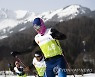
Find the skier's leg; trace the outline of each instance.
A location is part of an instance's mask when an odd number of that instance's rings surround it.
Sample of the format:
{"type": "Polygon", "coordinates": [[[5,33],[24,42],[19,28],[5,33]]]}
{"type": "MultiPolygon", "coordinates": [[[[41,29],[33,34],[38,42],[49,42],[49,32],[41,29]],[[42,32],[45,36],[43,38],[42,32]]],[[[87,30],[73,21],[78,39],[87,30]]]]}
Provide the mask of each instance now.
{"type": "Polygon", "coordinates": [[[44,75],[44,77],[55,77],[55,75],[52,69],[49,69],[47,67],[44,75]]]}
{"type": "Polygon", "coordinates": [[[61,69],[59,69],[58,72],[58,77],[66,77],[66,72],[61,69]]]}
{"type": "Polygon", "coordinates": [[[57,59],[58,72],[58,77],[67,77],[67,75],[66,71],[63,70],[66,69],[66,65],[65,61],[63,57],[59,57],[61,58],[57,59]]]}
{"type": "Polygon", "coordinates": [[[55,77],[55,73],[53,71],[54,66],[55,62],[55,60],[54,59],[50,59],[46,61],[46,67],[45,76],[43,77],[55,77]]]}

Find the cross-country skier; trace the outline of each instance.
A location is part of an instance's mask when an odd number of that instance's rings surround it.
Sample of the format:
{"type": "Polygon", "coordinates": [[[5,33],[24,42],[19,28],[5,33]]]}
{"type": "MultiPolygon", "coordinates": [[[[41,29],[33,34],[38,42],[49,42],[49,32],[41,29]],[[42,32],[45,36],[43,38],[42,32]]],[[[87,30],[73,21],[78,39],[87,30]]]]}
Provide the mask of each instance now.
{"type": "Polygon", "coordinates": [[[12,67],[11,63],[8,63],[9,72],[10,71],[14,72],[13,69],[14,71],[13,65],[12,67]]]}
{"type": "Polygon", "coordinates": [[[45,61],[43,56],[41,52],[42,51],[36,51],[33,59],[33,64],[35,67],[39,77],[43,77],[44,75],[44,74],[46,67],[45,61]]]}
{"type": "Polygon", "coordinates": [[[45,57],[46,67],[45,77],[55,77],[55,69],[57,70],[56,72],[58,75],[58,77],[66,77],[66,72],[62,70],[66,68],[66,63],[63,56],[62,55],[62,50],[58,40],[62,40],[66,39],[66,35],[65,35],[62,33],[61,33],[55,29],[50,28],[46,28],[46,27],[42,19],[40,18],[35,18],[33,22],[33,27],[36,31],[38,33],[35,37],[35,41],[31,47],[29,49],[22,52],[13,52],[12,56],[13,55],[21,54],[25,53],[30,52],[38,45],[42,51],[45,57]]]}
{"type": "Polygon", "coordinates": [[[20,77],[26,77],[26,75],[24,71],[24,68],[21,66],[19,61],[15,61],[15,62],[14,72],[20,77]]]}

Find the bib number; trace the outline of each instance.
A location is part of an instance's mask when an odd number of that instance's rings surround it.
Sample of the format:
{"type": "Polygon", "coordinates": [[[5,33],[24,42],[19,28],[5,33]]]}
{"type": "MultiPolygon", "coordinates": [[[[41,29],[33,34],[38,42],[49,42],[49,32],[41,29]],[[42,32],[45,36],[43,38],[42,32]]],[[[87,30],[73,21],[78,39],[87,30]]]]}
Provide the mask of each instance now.
{"type": "Polygon", "coordinates": [[[55,45],[53,44],[50,45],[52,46],[48,46],[48,50],[51,50],[49,51],[54,50],[55,50],[55,45]]]}

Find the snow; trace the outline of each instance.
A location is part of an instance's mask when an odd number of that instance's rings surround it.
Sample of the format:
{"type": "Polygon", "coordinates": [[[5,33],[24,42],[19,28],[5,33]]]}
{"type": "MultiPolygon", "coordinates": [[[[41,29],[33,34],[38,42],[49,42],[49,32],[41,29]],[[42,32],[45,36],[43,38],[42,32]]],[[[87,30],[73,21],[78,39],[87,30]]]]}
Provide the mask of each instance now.
{"type": "MultiPolygon", "coordinates": [[[[14,75],[13,72],[9,71],[5,71],[4,73],[4,71],[0,71],[0,77],[13,77],[17,77],[17,75],[14,75]],[[6,76],[5,75],[6,72],[6,76]]],[[[79,75],[75,75],[75,77],[90,77],[95,77],[95,73],[89,73],[87,74],[79,75]]],[[[67,75],[67,77],[74,77],[73,75],[67,75]]],[[[36,77],[32,75],[30,76],[26,76],[29,77],[36,77]]],[[[57,75],[56,77],[58,77],[57,75]]]]}
{"type": "MultiPolygon", "coordinates": [[[[36,13],[24,10],[18,10],[14,11],[6,9],[2,8],[4,9],[0,9],[0,30],[4,28],[9,27],[13,28],[14,27],[18,24],[23,23],[25,23],[29,21],[34,21],[32,20],[36,17],[40,17],[46,21],[47,21],[52,18],[56,15],[59,17],[57,18],[60,18],[72,15],[71,19],[72,18],[73,18],[80,13],[83,14],[81,13],[85,13],[87,8],[85,8],[79,5],[72,5],[65,8],[62,8],[57,10],[44,12],[40,14],[36,14],[36,13]]],[[[63,19],[59,20],[59,21],[63,21],[61,20],[63,19]]]]}
{"type": "Polygon", "coordinates": [[[38,17],[40,17],[44,19],[44,21],[49,21],[47,20],[54,18],[52,17],[57,16],[58,19],[59,17],[59,22],[64,21],[60,18],[64,18],[69,16],[71,17],[67,19],[71,19],[75,17],[79,14],[83,14],[90,11],[90,9],[83,7],[79,5],[71,5],[65,8],[62,8],[57,10],[45,12],[41,14],[38,15],[38,17]]]}
{"type": "Polygon", "coordinates": [[[16,26],[18,23],[18,21],[10,19],[6,19],[0,22],[0,30],[1,30],[8,27],[12,28],[16,26]]]}
{"type": "MultiPolygon", "coordinates": [[[[95,77],[95,73],[91,73],[89,74],[84,74],[83,76],[81,75],[75,75],[75,77],[91,77],[95,77]]],[[[0,77],[18,77],[15,75],[5,75],[7,76],[3,75],[0,75],[0,77]]],[[[74,77],[73,75],[69,75],[66,77],[74,77]]],[[[36,77],[34,76],[26,76],[29,77],[36,77]]],[[[56,75],[56,77],[57,77],[57,76],[56,75]]]]}
{"type": "Polygon", "coordinates": [[[16,19],[22,19],[27,13],[27,11],[22,10],[19,10],[15,11],[16,15],[16,19]]]}
{"type": "Polygon", "coordinates": [[[0,36],[0,39],[3,39],[9,37],[6,35],[2,36],[0,36]]]}
{"type": "MultiPolygon", "coordinates": [[[[31,22],[35,19],[34,18],[38,17],[42,18],[45,22],[50,21],[52,18],[52,21],[63,22],[61,21],[72,19],[78,15],[78,14],[82,14],[88,12],[86,13],[91,12],[91,10],[87,8],[83,7],[79,5],[71,5],[65,8],[62,8],[57,10],[49,11],[41,13],[40,14],[24,10],[15,10],[15,11],[3,8],[0,9],[0,32],[1,30],[0,34],[1,33],[5,35],[9,33],[13,33],[14,31],[11,32],[10,30],[12,29],[16,30],[14,28],[16,27],[17,29],[18,24],[27,23],[27,22],[31,22]]],[[[21,31],[26,29],[27,27],[26,25],[26,28],[23,28],[23,27],[16,31],[21,31]]]]}
{"type": "MultiPolygon", "coordinates": [[[[19,77],[15,75],[16,76],[6,75],[8,76],[2,75],[0,75],[0,77],[19,77]]],[[[29,77],[36,77],[34,76],[26,76],[29,77]]]]}
{"type": "Polygon", "coordinates": [[[50,12],[45,12],[37,16],[42,18],[46,21],[52,18],[56,13],[56,11],[48,11],[50,12]]]}
{"type": "MultiPolygon", "coordinates": [[[[30,22],[34,20],[34,18],[35,18],[39,15],[33,12],[26,18],[26,21],[30,21],[30,22]]],[[[24,20],[24,22],[25,22],[25,21],[24,20]]]]}
{"type": "MultiPolygon", "coordinates": [[[[17,75],[14,75],[13,72],[9,71],[5,71],[4,73],[4,71],[0,71],[0,77],[13,77],[17,77],[17,75]],[[6,76],[5,75],[6,72],[6,76]]],[[[86,74],[80,75],[75,75],[75,77],[95,77],[95,73],[90,73],[86,74]]],[[[74,75],[67,75],[67,77],[74,77],[74,75]]],[[[26,77],[36,77],[32,75],[28,76],[26,77]]],[[[57,75],[56,77],[58,77],[57,75]]]]}
{"type": "Polygon", "coordinates": [[[22,28],[18,31],[22,31],[26,29],[26,27],[22,28]]]}
{"type": "MultiPolygon", "coordinates": [[[[35,19],[35,15],[34,11],[33,13],[28,11],[22,10],[17,10],[15,11],[2,8],[0,10],[0,30],[8,28],[11,29],[15,27],[19,24],[23,23],[27,23],[29,21],[33,21],[34,17],[35,19]],[[31,17],[31,18],[30,19],[30,17],[31,17]]],[[[3,31],[6,32],[6,30],[3,31]]]]}
{"type": "Polygon", "coordinates": [[[13,33],[13,31],[8,32],[11,33],[13,33]]]}

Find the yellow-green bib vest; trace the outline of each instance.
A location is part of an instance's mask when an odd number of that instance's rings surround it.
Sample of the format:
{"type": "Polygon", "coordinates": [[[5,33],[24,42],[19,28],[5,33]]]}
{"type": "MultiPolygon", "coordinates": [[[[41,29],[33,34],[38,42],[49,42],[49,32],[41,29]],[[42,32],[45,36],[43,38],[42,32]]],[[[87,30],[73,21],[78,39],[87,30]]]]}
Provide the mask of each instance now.
{"type": "Polygon", "coordinates": [[[61,55],[62,53],[62,49],[61,48],[58,40],[53,39],[51,35],[50,36],[51,32],[51,29],[47,29],[44,35],[42,36],[39,34],[35,36],[35,40],[36,42],[40,47],[45,57],[45,58],[49,58],[57,55],[61,55]]]}
{"type": "Polygon", "coordinates": [[[20,76],[17,77],[27,77],[25,73],[24,75],[20,76]]]}
{"type": "Polygon", "coordinates": [[[36,67],[36,69],[38,73],[39,76],[44,76],[44,74],[46,67],[36,67]]]}
{"type": "Polygon", "coordinates": [[[46,65],[44,59],[44,58],[40,61],[38,61],[34,56],[33,61],[33,65],[34,65],[39,76],[44,76],[45,68],[46,70],[46,65]]]}

